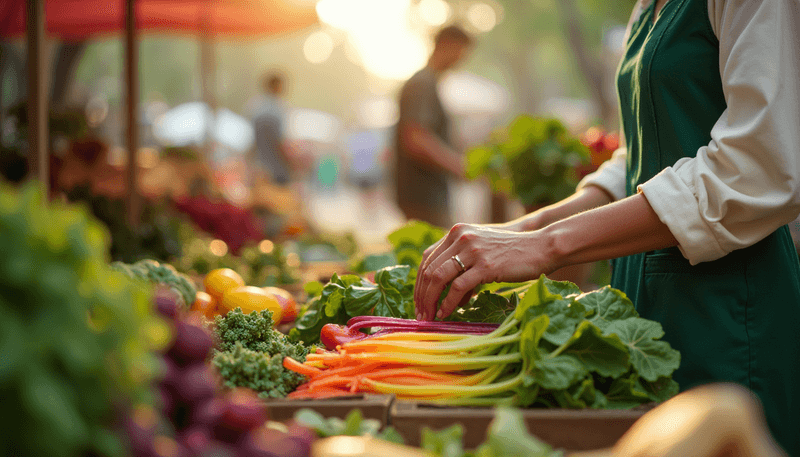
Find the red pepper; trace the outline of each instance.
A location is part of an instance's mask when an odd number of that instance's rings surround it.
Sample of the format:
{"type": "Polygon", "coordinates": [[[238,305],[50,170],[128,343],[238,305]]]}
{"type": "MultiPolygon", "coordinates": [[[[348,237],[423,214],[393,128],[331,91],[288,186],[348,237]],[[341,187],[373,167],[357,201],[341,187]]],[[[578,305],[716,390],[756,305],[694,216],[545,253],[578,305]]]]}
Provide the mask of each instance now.
{"type": "Polygon", "coordinates": [[[344,326],[331,323],[323,325],[320,335],[320,340],[328,350],[336,350],[337,346],[342,345],[348,342],[360,340],[367,338],[369,335],[366,334],[357,330],[351,330],[344,326]]]}

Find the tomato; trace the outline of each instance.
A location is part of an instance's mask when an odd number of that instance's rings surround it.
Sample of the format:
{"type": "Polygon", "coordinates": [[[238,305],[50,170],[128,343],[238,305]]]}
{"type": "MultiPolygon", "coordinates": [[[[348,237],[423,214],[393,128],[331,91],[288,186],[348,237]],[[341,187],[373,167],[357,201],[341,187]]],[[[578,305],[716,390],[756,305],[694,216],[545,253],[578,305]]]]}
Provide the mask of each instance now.
{"type": "Polygon", "coordinates": [[[204,282],[205,291],[214,298],[217,303],[220,303],[223,295],[228,290],[245,285],[245,283],[241,276],[234,270],[227,268],[211,270],[205,277],[204,282]]]}
{"type": "Polygon", "coordinates": [[[209,319],[213,319],[217,310],[216,300],[209,294],[202,291],[198,291],[194,302],[191,307],[191,311],[200,313],[209,319]]]}
{"type": "Polygon", "coordinates": [[[260,311],[266,309],[270,310],[273,315],[273,320],[275,324],[280,323],[282,316],[282,308],[279,302],[273,295],[268,293],[261,288],[253,286],[243,286],[231,289],[224,293],[220,305],[221,310],[226,313],[236,308],[241,308],[243,313],[249,314],[253,311],[260,311]]]}
{"type": "Polygon", "coordinates": [[[281,305],[282,309],[282,318],[280,323],[285,323],[294,321],[297,316],[297,304],[292,294],[284,289],[269,286],[263,288],[266,292],[272,294],[278,301],[281,305]]]}

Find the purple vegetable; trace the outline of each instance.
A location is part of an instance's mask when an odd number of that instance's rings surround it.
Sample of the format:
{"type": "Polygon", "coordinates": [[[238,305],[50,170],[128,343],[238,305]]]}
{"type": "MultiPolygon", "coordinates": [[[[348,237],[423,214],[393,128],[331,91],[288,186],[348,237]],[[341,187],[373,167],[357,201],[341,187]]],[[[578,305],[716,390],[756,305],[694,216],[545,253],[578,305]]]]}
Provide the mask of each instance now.
{"type": "Polygon", "coordinates": [[[193,410],[191,418],[191,422],[194,424],[213,427],[220,422],[227,407],[227,402],[220,398],[213,398],[197,405],[193,410]]]}
{"type": "Polygon", "coordinates": [[[197,455],[209,446],[213,439],[209,428],[202,425],[194,425],[181,433],[180,436],[179,442],[189,451],[190,455],[197,455]]]}
{"type": "Polygon", "coordinates": [[[175,391],[181,401],[192,405],[198,403],[202,402],[214,396],[217,386],[217,380],[211,367],[202,362],[190,366],[184,369],[181,373],[179,381],[175,386],[175,391]]]}
{"type": "Polygon", "coordinates": [[[179,366],[186,366],[198,362],[204,361],[213,345],[213,341],[211,337],[203,328],[178,321],[175,326],[175,340],[172,346],[167,353],[168,357],[172,358],[179,366]]]}
{"type": "Polygon", "coordinates": [[[164,316],[172,319],[176,319],[178,315],[179,307],[175,298],[162,294],[158,294],[155,298],[155,303],[157,311],[164,316]]]}
{"type": "Polygon", "coordinates": [[[214,429],[215,435],[218,439],[229,442],[236,442],[240,441],[244,433],[265,423],[267,419],[267,413],[264,405],[254,392],[246,389],[234,389],[226,398],[226,408],[219,422],[214,429]]]}

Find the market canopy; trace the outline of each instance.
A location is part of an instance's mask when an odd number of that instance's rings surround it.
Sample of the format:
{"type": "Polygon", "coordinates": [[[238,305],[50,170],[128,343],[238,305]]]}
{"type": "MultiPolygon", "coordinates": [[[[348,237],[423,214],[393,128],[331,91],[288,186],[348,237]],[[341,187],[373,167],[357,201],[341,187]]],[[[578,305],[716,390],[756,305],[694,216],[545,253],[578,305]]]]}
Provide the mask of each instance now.
{"type": "MultiPolygon", "coordinates": [[[[318,21],[314,1],[310,0],[136,0],[136,22],[138,30],[204,34],[220,37],[256,37],[293,31],[312,25],[318,21]]],[[[68,41],[80,41],[99,35],[124,31],[125,0],[45,0],[46,34],[68,41]]],[[[5,0],[0,3],[0,37],[22,36],[25,32],[26,0],[5,0]]]]}

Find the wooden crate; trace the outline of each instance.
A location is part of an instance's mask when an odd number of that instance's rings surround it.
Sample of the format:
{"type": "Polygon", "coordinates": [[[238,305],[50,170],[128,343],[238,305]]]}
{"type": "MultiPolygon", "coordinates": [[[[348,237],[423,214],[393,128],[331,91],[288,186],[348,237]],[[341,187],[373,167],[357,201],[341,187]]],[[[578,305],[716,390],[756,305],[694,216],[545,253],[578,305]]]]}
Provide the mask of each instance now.
{"type": "MultiPolygon", "coordinates": [[[[581,451],[601,449],[613,446],[620,437],[644,414],[647,410],[608,410],[524,409],[523,416],[530,433],[554,447],[568,451],[581,451]]],[[[472,450],[485,441],[487,429],[494,416],[494,408],[463,408],[447,407],[404,401],[395,401],[390,411],[390,424],[398,430],[408,445],[420,446],[422,428],[427,427],[433,430],[441,430],[459,422],[464,428],[464,447],[472,450]]]]}
{"type": "Polygon", "coordinates": [[[353,409],[360,409],[364,418],[379,420],[382,427],[387,426],[389,419],[389,411],[394,399],[392,395],[362,394],[355,394],[351,396],[314,400],[299,399],[295,400],[285,399],[270,400],[266,402],[269,419],[275,421],[287,421],[293,419],[296,412],[305,408],[311,409],[326,417],[336,417],[344,419],[353,409]]]}

